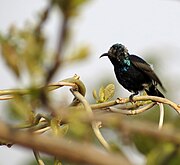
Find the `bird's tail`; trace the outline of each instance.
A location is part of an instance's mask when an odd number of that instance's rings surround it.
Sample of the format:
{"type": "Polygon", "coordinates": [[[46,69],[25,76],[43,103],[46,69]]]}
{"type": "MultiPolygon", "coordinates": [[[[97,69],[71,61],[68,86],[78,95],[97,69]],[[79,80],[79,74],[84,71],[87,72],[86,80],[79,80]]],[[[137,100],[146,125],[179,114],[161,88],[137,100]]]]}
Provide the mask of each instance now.
{"type": "Polygon", "coordinates": [[[150,89],[145,89],[146,93],[151,96],[158,96],[164,98],[165,98],[163,94],[155,87],[157,86],[152,85],[148,88],[150,89]]]}

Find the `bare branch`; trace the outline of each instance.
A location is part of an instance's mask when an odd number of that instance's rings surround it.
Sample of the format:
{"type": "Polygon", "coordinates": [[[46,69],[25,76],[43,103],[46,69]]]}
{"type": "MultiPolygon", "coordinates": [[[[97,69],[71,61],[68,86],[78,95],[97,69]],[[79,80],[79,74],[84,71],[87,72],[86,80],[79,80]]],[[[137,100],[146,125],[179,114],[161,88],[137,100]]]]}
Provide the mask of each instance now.
{"type": "Polygon", "coordinates": [[[116,112],[127,115],[135,115],[146,111],[150,109],[155,105],[157,104],[155,103],[150,103],[152,104],[148,104],[148,105],[138,109],[134,110],[123,110],[118,108],[112,107],[109,108],[110,111],[115,112],[116,112]]]}
{"type": "MultiPolygon", "coordinates": [[[[171,101],[165,98],[154,96],[137,96],[132,98],[134,99],[132,100],[137,101],[145,101],[149,100],[157,102],[166,104],[170,106],[175,109],[178,113],[179,115],[180,113],[180,105],[178,105],[171,101]]],[[[117,101],[117,103],[121,104],[128,103],[130,101],[129,98],[118,98],[117,101]]]]}

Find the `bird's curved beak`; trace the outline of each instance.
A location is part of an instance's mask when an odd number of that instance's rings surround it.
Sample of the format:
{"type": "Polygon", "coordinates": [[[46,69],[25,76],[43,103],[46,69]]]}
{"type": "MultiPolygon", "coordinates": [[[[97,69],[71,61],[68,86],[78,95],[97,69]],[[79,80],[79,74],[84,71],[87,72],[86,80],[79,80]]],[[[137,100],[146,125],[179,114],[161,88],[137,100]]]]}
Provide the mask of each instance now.
{"type": "Polygon", "coordinates": [[[103,53],[105,54],[102,54],[99,58],[106,56],[110,56],[109,55],[108,53],[103,53]]]}

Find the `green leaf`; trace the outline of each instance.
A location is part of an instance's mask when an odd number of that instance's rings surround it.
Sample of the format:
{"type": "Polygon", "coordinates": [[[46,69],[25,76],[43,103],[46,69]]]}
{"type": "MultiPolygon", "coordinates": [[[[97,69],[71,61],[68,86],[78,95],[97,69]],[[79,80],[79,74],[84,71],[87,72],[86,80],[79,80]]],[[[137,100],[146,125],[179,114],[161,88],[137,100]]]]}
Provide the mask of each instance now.
{"type": "Polygon", "coordinates": [[[114,96],[115,90],[115,85],[113,84],[108,84],[105,88],[104,90],[105,100],[106,101],[110,99],[114,96]]]}
{"type": "Polygon", "coordinates": [[[76,50],[73,51],[72,55],[66,56],[68,57],[64,60],[67,62],[74,62],[86,59],[88,57],[90,50],[89,52],[89,47],[87,46],[82,46],[76,50]]]}
{"type": "Polygon", "coordinates": [[[104,87],[102,86],[99,90],[99,101],[100,103],[104,102],[105,93],[104,92],[104,87]]]}
{"type": "Polygon", "coordinates": [[[93,93],[93,97],[96,101],[98,99],[97,92],[94,88],[92,95],[93,93]]]}
{"type": "Polygon", "coordinates": [[[67,133],[69,129],[69,125],[68,124],[64,124],[60,126],[61,117],[59,116],[57,116],[53,118],[50,123],[53,133],[55,136],[59,136],[60,137],[66,135],[66,133],[67,133]]]}
{"type": "Polygon", "coordinates": [[[84,139],[87,135],[89,139],[89,135],[90,136],[92,132],[90,130],[89,126],[88,126],[85,124],[79,121],[75,120],[69,124],[69,129],[68,134],[70,134],[70,137],[73,137],[77,139],[84,139]]]}
{"type": "Polygon", "coordinates": [[[45,47],[46,40],[44,35],[40,34],[36,35],[33,27],[29,26],[30,27],[26,27],[22,30],[16,29],[16,27],[11,27],[7,35],[1,35],[0,37],[0,41],[3,58],[4,58],[7,64],[17,77],[19,77],[22,72],[27,71],[29,74],[30,79],[34,82],[40,81],[44,80],[45,70],[44,63],[46,58],[45,55],[46,55],[44,47],[45,47]]]}
{"type": "Polygon", "coordinates": [[[66,135],[69,129],[69,125],[67,124],[63,124],[60,128],[59,132],[61,132],[61,135],[66,135]]]}
{"type": "Polygon", "coordinates": [[[18,78],[20,75],[20,63],[21,59],[17,51],[17,47],[11,43],[7,40],[3,40],[3,42],[1,39],[1,47],[2,53],[1,53],[6,62],[9,67],[18,78]]]}
{"type": "Polygon", "coordinates": [[[54,165],[62,165],[61,161],[57,159],[55,159],[54,165]]]}
{"type": "Polygon", "coordinates": [[[43,66],[45,59],[45,54],[44,49],[45,41],[46,41],[44,36],[43,35],[39,35],[38,38],[33,32],[33,30],[29,29],[28,30],[20,31],[19,34],[19,39],[23,41],[24,44],[23,45],[21,48],[21,52],[20,53],[21,55],[26,68],[30,76],[36,78],[34,77],[39,78],[39,74],[40,75],[42,76],[44,74],[44,70],[43,66]]]}
{"type": "Polygon", "coordinates": [[[57,136],[61,135],[61,132],[59,131],[60,129],[59,130],[60,125],[61,124],[59,124],[61,119],[59,119],[61,118],[57,116],[57,117],[52,118],[51,122],[50,123],[52,130],[54,135],[57,136]]]}
{"type": "Polygon", "coordinates": [[[11,113],[9,114],[14,116],[12,117],[17,117],[15,118],[20,119],[24,121],[29,123],[33,123],[34,121],[35,116],[31,105],[26,99],[21,96],[18,95],[14,96],[14,97],[13,101],[12,99],[9,105],[10,109],[9,113],[11,113]]]}

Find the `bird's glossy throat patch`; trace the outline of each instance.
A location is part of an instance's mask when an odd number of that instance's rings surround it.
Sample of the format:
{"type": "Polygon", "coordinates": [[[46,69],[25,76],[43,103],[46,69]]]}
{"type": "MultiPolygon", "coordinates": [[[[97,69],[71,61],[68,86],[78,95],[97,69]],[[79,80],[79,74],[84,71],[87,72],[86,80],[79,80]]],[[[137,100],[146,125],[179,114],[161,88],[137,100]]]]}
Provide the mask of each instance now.
{"type": "Polygon", "coordinates": [[[123,60],[124,64],[127,64],[125,65],[130,66],[130,60],[129,59],[125,59],[123,60]]]}

